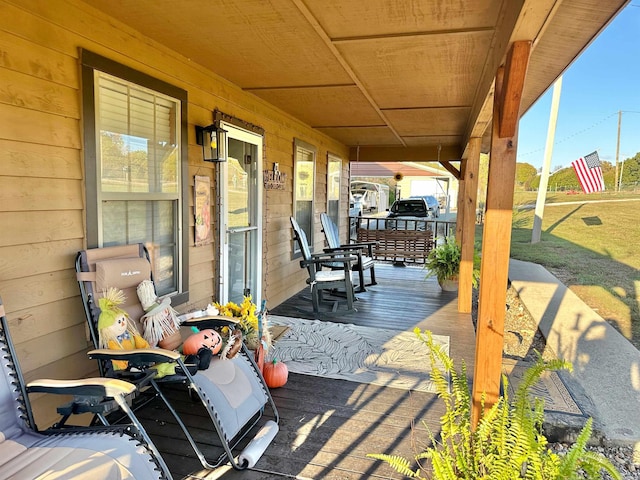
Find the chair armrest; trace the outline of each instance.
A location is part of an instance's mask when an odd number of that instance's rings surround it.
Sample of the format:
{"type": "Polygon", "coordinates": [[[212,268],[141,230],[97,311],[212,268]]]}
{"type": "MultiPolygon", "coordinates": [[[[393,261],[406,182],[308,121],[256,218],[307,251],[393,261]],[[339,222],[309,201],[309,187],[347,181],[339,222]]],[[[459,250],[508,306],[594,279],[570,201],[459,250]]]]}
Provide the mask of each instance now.
{"type": "Polygon", "coordinates": [[[180,353],[175,351],[158,348],[151,348],[149,349],[115,350],[116,349],[98,349],[92,350],[87,353],[90,359],[109,360],[120,360],[131,361],[135,363],[148,363],[175,362],[180,358],[180,353]]]}
{"type": "Polygon", "coordinates": [[[99,396],[109,398],[114,398],[117,396],[124,396],[132,393],[136,390],[136,386],[128,382],[116,379],[99,377],[75,380],[63,380],[39,379],[28,383],[26,387],[29,393],[43,393],[68,395],[99,396]]]}
{"type": "Polygon", "coordinates": [[[354,262],[359,259],[355,256],[338,255],[326,253],[314,253],[309,260],[301,260],[301,265],[304,266],[311,264],[318,264],[325,263],[329,261],[334,262],[341,262],[346,264],[354,262]]]}
{"type": "Polygon", "coordinates": [[[346,252],[355,251],[359,253],[361,252],[363,247],[357,246],[350,244],[348,245],[342,245],[338,247],[330,248],[325,248],[322,250],[326,253],[342,252],[346,252]]]}
{"type": "Polygon", "coordinates": [[[380,242],[374,241],[370,241],[368,242],[360,242],[349,244],[351,246],[362,248],[370,248],[377,245],[380,242]]]}
{"type": "Polygon", "coordinates": [[[190,327],[195,327],[199,329],[212,329],[224,327],[235,327],[239,323],[239,319],[237,318],[221,315],[214,316],[210,316],[196,317],[186,320],[181,323],[181,326],[190,327]]]}
{"type": "Polygon", "coordinates": [[[329,252],[352,251],[356,252],[359,257],[363,254],[373,258],[373,247],[377,245],[380,242],[373,241],[371,242],[354,243],[334,248],[328,248],[322,249],[326,252],[331,253],[329,252]]]}
{"type": "Polygon", "coordinates": [[[368,242],[360,242],[353,244],[355,245],[362,246],[363,250],[366,249],[368,257],[373,257],[373,247],[377,246],[379,242],[375,241],[370,241],[368,242]]]}

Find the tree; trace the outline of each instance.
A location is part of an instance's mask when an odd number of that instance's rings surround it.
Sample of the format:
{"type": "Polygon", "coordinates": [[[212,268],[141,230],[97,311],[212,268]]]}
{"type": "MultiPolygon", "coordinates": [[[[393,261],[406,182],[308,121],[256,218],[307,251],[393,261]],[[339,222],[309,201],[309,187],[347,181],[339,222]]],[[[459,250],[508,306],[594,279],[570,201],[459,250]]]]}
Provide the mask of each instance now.
{"type": "Polygon", "coordinates": [[[480,156],[478,178],[478,186],[477,205],[480,210],[484,210],[486,202],[487,190],[488,175],[489,163],[489,155],[481,152],[480,156]]]}
{"type": "Polygon", "coordinates": [[[516,163],[516,187],[528,190],[532,181],[537,175],[537,171],[535,167],[527,163],[516,163]]]}
{"type": "Polygon", "coordinates": [[[638,153],[633,157],[625,160],[622,169],[622,184],[635,184],[636,182],[640,182],[640,153],[638,153]]]}

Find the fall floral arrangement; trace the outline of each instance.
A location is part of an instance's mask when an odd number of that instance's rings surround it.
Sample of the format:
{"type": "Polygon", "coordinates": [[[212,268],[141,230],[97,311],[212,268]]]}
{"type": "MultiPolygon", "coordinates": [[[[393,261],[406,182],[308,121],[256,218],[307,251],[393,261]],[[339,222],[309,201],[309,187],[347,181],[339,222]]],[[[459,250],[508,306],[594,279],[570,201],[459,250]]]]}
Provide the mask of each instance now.
{"type": "Polygon", "coordinates": [[[220,315],[232,317],[239,319],[238,327],[242,332],[244,342],[248,349],[255,350],[258,348],[260,341],[260,333],[262,333],[262,339],[270,345],[269,334],[269,330],[266,324],[266,315],[262,312],[257,312],[257,306],[252,300],[252,296],[245,296],[241,304],[239,305],[233,302],[229,302],[223,305],[218,303],[213,304],[218,310],[220,315]],[[262,317],[262,332],[260,332],[259,315],[262,317]]]}

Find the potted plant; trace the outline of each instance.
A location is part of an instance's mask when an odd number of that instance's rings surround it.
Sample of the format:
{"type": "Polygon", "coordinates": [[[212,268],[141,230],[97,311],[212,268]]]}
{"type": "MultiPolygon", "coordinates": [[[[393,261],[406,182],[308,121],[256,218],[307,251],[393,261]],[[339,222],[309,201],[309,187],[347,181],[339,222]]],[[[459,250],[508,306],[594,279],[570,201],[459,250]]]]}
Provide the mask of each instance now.
{"type": "MultiPolygon", "coordinates": [[[[455,238],[450,236],[446,238],[444,242],[436,245],[428,254],[424,267],[427,271],[427,277],[436,276],[439,284],[442,289],[446,291],[457,291],[458,287],[458,277],[460,268],[461,254],[460,246],[456,243],[455,238]]],[[[477,287],[480,274],[480,258],[477,250],[474,246],[474,260],[472,280],[474,287],[477,287]]]]}

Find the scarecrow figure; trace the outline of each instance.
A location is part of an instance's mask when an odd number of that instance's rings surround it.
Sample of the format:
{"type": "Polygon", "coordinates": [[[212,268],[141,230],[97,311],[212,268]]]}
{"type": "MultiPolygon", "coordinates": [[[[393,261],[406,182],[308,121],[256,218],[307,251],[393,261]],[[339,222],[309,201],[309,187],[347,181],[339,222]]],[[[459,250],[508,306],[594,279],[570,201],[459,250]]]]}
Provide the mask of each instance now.
{"type": "Polygon", "coordinates": [[[145,312],[141,319],[144,329],[143,335],[150,345],[172,350],[176,349],[180,344],[182,340],[179,331],[180,324],[176,312],[171,306],[171,299],[167,297],[161,300],[156,295],[153,283],[149,280],[145,280],[137,286],[137,294],[141,304],[145,312]]]}
{"type": "MultiPolygon", "coordinates": [[[[98,322],[99,339],[100,347],[115,350],[129,350],[146,348],[150,347],[149,343],[141,336],[132,320],[124,310],[119,306],[124,303],[125,299],[123,292],[115,288],[109,288],[98,301],[98,305],[101,311],[98,322]]],[[[128,362],[120,360],[113,360],[113,365],[115,370],[125,370],[128,366],[128,362]]]]}

